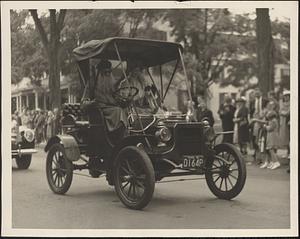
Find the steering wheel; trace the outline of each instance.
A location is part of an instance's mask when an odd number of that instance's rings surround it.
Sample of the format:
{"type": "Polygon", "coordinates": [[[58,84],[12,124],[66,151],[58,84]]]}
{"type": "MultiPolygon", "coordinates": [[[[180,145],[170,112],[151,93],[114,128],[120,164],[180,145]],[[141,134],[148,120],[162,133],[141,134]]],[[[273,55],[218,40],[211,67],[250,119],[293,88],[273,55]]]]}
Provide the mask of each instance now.
{"type": "Polygon", "coordinates": [[[133,100],[134,97],[138,94],[139,90],[137,87],[131,86],[127,86],[125,87],[121,87],[116,90],[113,92],[113,96],[114,96],[116,100],[120,101],[120,103],[128,103],[133,100]]]}

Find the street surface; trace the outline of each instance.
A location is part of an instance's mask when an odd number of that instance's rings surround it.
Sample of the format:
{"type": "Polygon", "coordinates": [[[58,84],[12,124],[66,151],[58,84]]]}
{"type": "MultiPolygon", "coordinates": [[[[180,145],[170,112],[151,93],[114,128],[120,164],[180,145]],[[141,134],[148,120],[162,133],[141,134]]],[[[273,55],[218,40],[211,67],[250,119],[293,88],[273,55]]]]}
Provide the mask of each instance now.
{"type": "MultiPolygon", "coordinates": [[[[17,170],[15,162],[13,162],[12,183],[12,228],[42,229],[167,229],[257,229],[290,228],[289,187],[289,179],[290,175],[286,173],[287,164],[276,170],[260,169],[256,166],[247,165],[247,178],[245,187],[239,196],[231,201],[217,199],[209,190],[204,179],[197,180],[167,183],[157,183],[152,201],[143,211],[136,211],[125,208],[116,195],[113,188],[107,184],[105,177],[95,178],[88,177],[87,171],[75,171],[71,187],[66,195],[56,195],[49,189],[46,178],[45,169],[46,155],[40,146],[39,152],[33,156],[32,164],[28,170],[17,170]]],[[[203,178],[202,176],[184,177],[185,178],[203,178]]],[[[176,178],[167,178],[162,181],[173,180],[176,178]]]]}

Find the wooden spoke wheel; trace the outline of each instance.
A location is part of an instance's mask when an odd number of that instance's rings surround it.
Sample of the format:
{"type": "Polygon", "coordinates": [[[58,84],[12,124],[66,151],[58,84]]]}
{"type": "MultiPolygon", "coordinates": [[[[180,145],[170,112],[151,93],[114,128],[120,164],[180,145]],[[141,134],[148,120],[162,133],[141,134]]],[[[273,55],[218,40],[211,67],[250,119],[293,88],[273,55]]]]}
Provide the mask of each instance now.
{"type": "Polygon", "coordinates": [[[207,184],[213,194],[219,198],[229,200],[235,197],[240,193],[244,186],[246,178],[246,166],[243,157],[239,151],[233,145],[224,143],[215,146],[216,155],[213,159],[208,161],[205,175],[207,184]]]}
{"type": "Polygon", "coordinates": [[[63,146],[60,144],[54,144],[50,149],[48,154],[47,157],[46,166],[46,170],[47,180],[51,190],[55,193],[60,194],[64,194],[67,192],[71,185],[73,176],[73,167],[72,162],[66,159],[65,151],[63,146]]]}
{"type": "Polygon", "coordinates": [[[151,201],[154,190],[155,182],[154,171],[152,163],[150,159],[146,153],[142,150],[134,146],[129,146],[122,149],[119,153],[116,159],[114,169],[114,174],[115,190],[118,196],[124,205],[129,208],[134,209],[141,209],[145,207],[151,201]]]}

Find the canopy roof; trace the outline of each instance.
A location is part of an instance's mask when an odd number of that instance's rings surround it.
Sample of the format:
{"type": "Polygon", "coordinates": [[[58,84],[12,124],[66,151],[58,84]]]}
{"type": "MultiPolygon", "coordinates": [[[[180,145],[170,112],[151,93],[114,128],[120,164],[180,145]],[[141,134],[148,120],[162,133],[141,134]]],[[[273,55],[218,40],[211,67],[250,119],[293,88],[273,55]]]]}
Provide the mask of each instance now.
{"type": "Polygon", "coordinates": [[[182,50],[182,46],[178,43],[162,41],[132,38],[125,38],[116,37],[100,40],[92,40],[79,47],[75,48],[73,51],[76,60],[79,62],[86,60],[90,58],[95,58],[111,60],[119,60],[115,47],[116,43],[122,61],[132,61],[130,60],[138,61],[143,66],[149,67],[159,65],[175,60],[179,58],[179,49],[182,50]]]}

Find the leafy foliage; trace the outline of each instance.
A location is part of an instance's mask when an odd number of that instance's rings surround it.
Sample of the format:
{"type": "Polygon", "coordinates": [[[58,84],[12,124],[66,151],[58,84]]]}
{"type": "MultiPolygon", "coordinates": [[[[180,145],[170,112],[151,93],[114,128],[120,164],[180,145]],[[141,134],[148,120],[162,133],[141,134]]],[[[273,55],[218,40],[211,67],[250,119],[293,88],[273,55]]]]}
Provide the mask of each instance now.
{"type": "Polygon", "coordinates": [[[40,81],[44,74],[48,72],[48,66],[47,57],[46,57],[38,35],[34,28],[32,24],[25,24],[29,16],[29,12],[27,10],[23,10],[19,12],[11,10],[11,48],[12,56],[11,54],[12,74],[12,83],[16,83],[20,81],[23,77],[29,77],[33,83],[38,85],[40,81]]]}
{"type": "MultiPolygon", "coordinates": [[[[80,92],[78,76],[72,54],[74,48],[92,39],[101,39],[116,36],[139,37],[158,39],[163,39],[163,35],[153,26],[157,21],[168,23],[175,40],[182,43],[184,47],[184,55],[188,75],[192,82],[193,94],[205,94],[207,88],[211,83],[216,81],[224,85],[232,84],[236,86],[245,86],[253,76],[257,76],[256,44],[255,31],[255,21],[248,14],[238,15],[233,15],[226,9],[171,9],[167,10],[149,9],[114,9],[110,10],[90,9],[68,9],[60,36],[61,49],[60,56],[60,67],[63,74],[68,75],[75,81],[72,87],[75,92],[80,92]]],[[[12,75],[12,82],[15,83],[19,81],[25,76],[29,77],[34,83],[38,84],[40,79],[49,74],[47,53],[44,48],[35,26],[27,20],[31,17],[28,10],[11,11],[12,75]]],[[[289,63],[290,29],[289,22],[281,22],[277,20],[272,23],[272,31],[276,51],[274,63],[289,63]]],[[[47,35],[50,31],[49,14],[40,14],[40,20],[47,35]]],[[[172,67],[168,70],[172,73],[172,67]]]]}
{"type": "Polygon", "coordinates": [[[203,92],[202,88],[206,88],[211,82],[219,79],[222,72],[226,66],[228,66],[229,61],[237,52],[238,38],[233,35],[234,30],[234,24],[231,14],[225,9],[179,9],[171,10],[168,11],[165,19],[169,21],[172,28],[173,28],[172,33],[176,38],[177,41],[182,42],[187,52],[191,54],[194,58],[189,57],[187,64],[189,69],[193,69],[194,72],[189,71],[193,76],[195,86],[194,89],[193,94],[198,94],[203,92]],[[189,67],[191,64],[193,68],[189,67]]]}
{"type": "MultiPolygon", "coordinates": [[[[255,35],[256,25],[255,20],[251,18],[249,14],[233,15],[226,9],[172,9],[166,13],[165,20],[169,21],[172,28],[172,33],[178,41],[184,45],[186,51],[186,61],[188,70],[188,74],[193,83],[192,89],[193,94],[204,94],[207,87],[213,82],[218,82],[223,86],[231,84],[238,87],[246,88],[253,87],[249,80],[257,76],[258,69],[257,64],[257,53],[256,33],[255,35]]],[[[279,39],[275,43],[275,48],[274,63],[287,63],[289,58],[289,22],[284,22],[274,21],[272,27],[272,35],[277,35],[279,39]],[[282,48],[282,44],[288,45],[288,48],[282,48]]]]}

